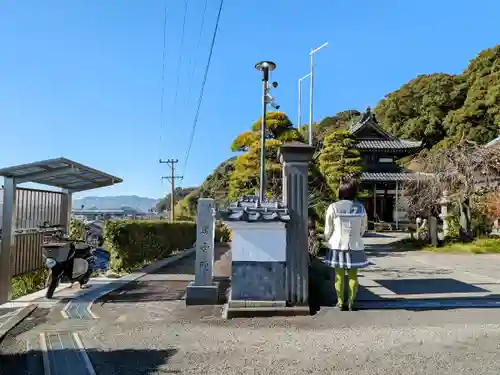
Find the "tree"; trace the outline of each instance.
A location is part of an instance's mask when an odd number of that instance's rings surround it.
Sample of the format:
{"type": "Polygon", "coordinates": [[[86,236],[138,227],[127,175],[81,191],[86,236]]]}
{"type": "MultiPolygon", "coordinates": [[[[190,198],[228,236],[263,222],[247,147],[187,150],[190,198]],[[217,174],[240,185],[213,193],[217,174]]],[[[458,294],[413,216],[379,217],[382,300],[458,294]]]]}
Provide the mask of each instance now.
{"type": "Polygon", "coordinates": [[[448,114],[444,122],[447,133],[456,137],[460,137],[464,136],[468,139],[481,143],[485,143],[496,137],[499,131],[500,119],[500,44],[493,48],[482,51],[469,65],[460,77],[466,82],[467,87],[466,98],[461,108],[448,114]]]}
{"type": "Polygon", "coordinates": [[[455,147],[441,149],[437,152],[424,152],[417,159],[422,172],[426,173],[424,183],[421,188],[413,192],[414,196],[419,196],[415,202],[427,202],[428,207],[439,203],[438,198],[446,195],[458,204],[460,217],[460,237],[464,240],[472,239],[472,215],[471,204],[474,195],[488,191],[495,188],[495,181],[500,175],[500,163],[498,153],[493,149],[480,146],[463,138],[455,147]]]}
{"type": "Polygon", "coordinates": [[[496,192],[491,192],[485,196],[485,205],[486,213],[490,220],[496,220],[500,219],[500,192],[498,191],[494,191],[496,192]]]}
{"type": "Polygon", "coordinates": [[[319,169],[324,176],[331,190],[336,191],[342,179],[347,176],[357,178],[361,172],[362,168],[362,162],[360,156],[359,151],[353,148],[355,141],[351,137],[347,130],[337,130],[336,132],[328,136],[324,139],[323,146],[318,155],[319,169]]]}
{"type": "Polygon", "coordinates": [[[465,100],[467,88],[462,77],[441,73],[426,75],[421,75],[405,84],[399,89],[387,95],[379,103],[375,109],[376,115],[385,129],[399,137],[410,139],[422,140],[428,144],[433,145],[441,141],[448,135],[443,127],[443,123],[446,117],[450,112],[460,108],[465,100]]]}
{"type": "MultiPolygon", "coordinates": [[[[252,125],[251,130],[241,134],[232,142],[232,150],[244,152],[234,160],[233,167],[229,180],[229,198],[232,200],[244,195],[254,195],[259,186],[260,164],[260,131],[262,120],[261,118],[252,125]]],[[[279,146],[284,143],[300,139],[302,138],[284,112],[269,112],[266,117],[265,162],[267,195],[276,198],[280,197],[282,189],[281,182],[281,164],[278,157],[279,146]]]]}
{"type": "MultiPolygon", "coordinates": [[[[181,200],[188,195],[188,194],[197,189],[197,187],[189,187],[187,188],[177,187],[174,193],[175,197],[175,201],[177,201],[181,200]]],[[[158,212],[162,212],[168,209],[170,209],[171,199],[171,193],[168,193],[165,197],[158,202],[156,207],[158,211],[158,212]]]]}

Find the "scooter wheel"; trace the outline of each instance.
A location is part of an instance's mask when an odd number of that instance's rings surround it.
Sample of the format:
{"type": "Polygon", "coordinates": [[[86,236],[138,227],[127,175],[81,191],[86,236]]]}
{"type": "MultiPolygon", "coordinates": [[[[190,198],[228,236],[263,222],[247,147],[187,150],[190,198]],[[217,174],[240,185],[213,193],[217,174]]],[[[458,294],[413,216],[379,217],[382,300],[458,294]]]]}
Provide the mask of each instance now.
{"type": "Polygon", "coordinates": [[[52,272],[50,272],[47,278],[46,284],[47,282],[47,288],[46,297],[47,299],[51,299],[52,298],[57,286],[57,279],[54,278],[52,274],[52,272]]]}

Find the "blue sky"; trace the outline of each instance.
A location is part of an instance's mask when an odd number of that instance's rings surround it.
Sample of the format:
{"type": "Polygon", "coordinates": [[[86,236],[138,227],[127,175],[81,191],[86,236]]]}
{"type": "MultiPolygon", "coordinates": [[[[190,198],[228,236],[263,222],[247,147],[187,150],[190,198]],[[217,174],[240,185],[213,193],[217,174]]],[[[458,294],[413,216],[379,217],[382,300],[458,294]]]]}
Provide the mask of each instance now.
{"type": "MultiPolygon", "coordinates": [[[[162,196],[170,187],[159,179],[170,171],[158,162],[159,158],[177,158],[182,171],[219,1],[209,0],[199,50],[197,46],[205,0],[189,0],[181,65],[178,70],[185,0],[168,0],[164,120],[161,125],[160,116],[164,0],[45,0],[3,0],[0,5],[0,167],[62,156],[124,178],[123,184],[88,192],[84,195],[109,195],[132,194],[154,197],[162,196]],[[177,109],[173,112],[178,72],[177,109]]],[[[362,110],[368,105],[374,106],[384,96],[418,74],[438,72],[459,73],[480,50],[500,42],[498,19],[500,4],[499,0],[421,0],[417,2],[402,0],[354,1],[340,0],[278,0],[266,2],[267,8],[262,10],[257,1],[225,0],[220,26],[192,150],[182,186],[198,185],[222,161],[231,155],[229,145],[234,138],[260,116],[260,75],[254,68],[255,62],[265,59],[276,62],[277,68],[272,77],[280,86],[272,92],[283,109],[295,123],[297,116],[297,79],[308,73],[308,51],[328,41],[330,45],[316,55],[315,120],[351,108],[362,110]]],[[[308,99],[303,95],[303,123],[308,119],[308,99]]]]}

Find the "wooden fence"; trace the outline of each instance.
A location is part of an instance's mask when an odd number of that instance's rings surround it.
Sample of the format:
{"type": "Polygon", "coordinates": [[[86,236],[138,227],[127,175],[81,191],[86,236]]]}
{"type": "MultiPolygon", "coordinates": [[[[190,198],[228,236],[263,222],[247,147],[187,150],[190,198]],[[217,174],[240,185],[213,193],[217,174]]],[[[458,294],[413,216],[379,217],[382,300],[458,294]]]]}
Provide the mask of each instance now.
{"type": "MultiPolygon", "coordinates": [[[[63,193],[51,191],[34,189],[18,188],[16,190],[15,221],[12,226],[15,232],[14,239],[14,250],[11,254],[11,270],[12,276],[19,276],[40,269],[43,265],[42,250],[43,234],[38,227],[45,222],[55,225],[60,224],[63,193]]],[[[3,196],[3,191],[0,191],[0,196],[3,196]]]]}

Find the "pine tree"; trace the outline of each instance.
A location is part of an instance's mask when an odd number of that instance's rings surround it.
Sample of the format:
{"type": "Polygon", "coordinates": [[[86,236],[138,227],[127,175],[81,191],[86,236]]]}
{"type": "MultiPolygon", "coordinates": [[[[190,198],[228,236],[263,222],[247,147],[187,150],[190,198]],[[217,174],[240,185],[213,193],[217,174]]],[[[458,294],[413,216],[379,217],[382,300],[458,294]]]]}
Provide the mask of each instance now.
{"type": "Polygon", "coordinates": [[[362,170],[362,162],[360,156],[359,151],[353,147],[355,142],[351,137],[348,131],[344,130],[338,130],[324,139],[323,147],[319,153],[318,159],[319,163],[319,169],[325,177],[328,184],[332,191],[336,192],[342,179],[348,176],[352,178],[358,178],[362,170]]]}

